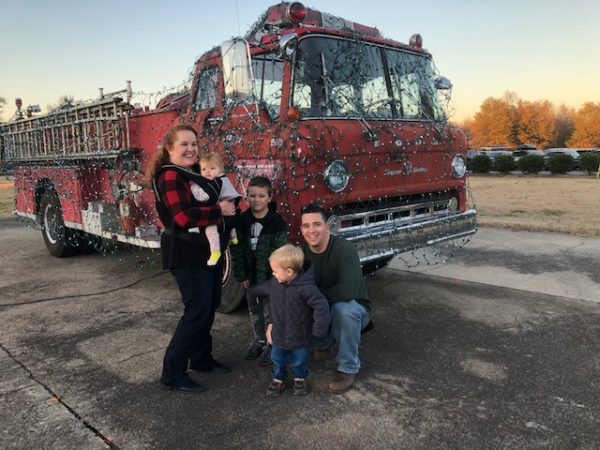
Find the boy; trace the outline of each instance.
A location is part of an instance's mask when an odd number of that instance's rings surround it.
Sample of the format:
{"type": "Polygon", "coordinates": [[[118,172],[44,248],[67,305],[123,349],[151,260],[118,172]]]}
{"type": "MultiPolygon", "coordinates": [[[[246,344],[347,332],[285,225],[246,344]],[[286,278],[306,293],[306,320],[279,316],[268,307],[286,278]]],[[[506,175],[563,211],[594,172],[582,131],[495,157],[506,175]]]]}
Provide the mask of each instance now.
{"type": "MultiPolygon", "coordinates": [[[[221,183],[217,201],[226,200],[235,201],[241,197],[224,173],[224,164],[222,159],[218,153],[206,153],[200,156],[199,164],[202,177],[211,180],[219,179],[221,183]]],[[[211,266],[216,265],[222,254],[218,229],[216,225],[205,227],[204,231],[208,241],[210,249],[210,255],[206,265],[211,266]]],[[[192,180],[189,185],[193,195],[198,201],[207,202],[211,200],[210,194],[192,180]]],[[[236,230],[233,226],[230,231],[230,242],[235,246],[238,242],[236,230]]],[[[194,233],[199,233],[200,229],[196,227],[188,231],[194,233]]]]}
{"type": "Polygon", "coordinates": [[[284,389],[288,362],[294,378],[293,392],[295,397],[308,394],[308,387],[305,380],[308,374],[308,364],[310,355],[309,344],[311,337],[322,338],[328,334],[330,318],[328,302],[316,286],[314,272],[309,262],[305,266],[303,251],[298,247],[288,244],[274,251],[269,259],[273,277],[268,281],[250,289],[251,294],[260,296],[269,295],[272,321],[267,328],[267,341],[272,345],[273,379],[266,392],[267,397],[278,397],[284,389]]]}
{"type": "MultiPolygon", "coordinates": [[[[231,247],[234,275],[237,280],[247,289],[251,286],[268,280],[271,275],[268,259],[272,252],[287,243],[287,226],[284,220],[275,210],[272,200],[272,186],[270,181],[262,175],[252,178],[248,186],[248,200],[250,204],[250,208],[240,215],[237,226],[239,244],[231,247]]],[[[269,320],[269,309],[268,298],[247,295],[248,307],[251,325],[253,330],[253,342],[243,357],[248,360],[254,360],[258,359],[258,363],[265,366],[271,364],[270,349],[267,344],[265,331],[269,320]]]]}

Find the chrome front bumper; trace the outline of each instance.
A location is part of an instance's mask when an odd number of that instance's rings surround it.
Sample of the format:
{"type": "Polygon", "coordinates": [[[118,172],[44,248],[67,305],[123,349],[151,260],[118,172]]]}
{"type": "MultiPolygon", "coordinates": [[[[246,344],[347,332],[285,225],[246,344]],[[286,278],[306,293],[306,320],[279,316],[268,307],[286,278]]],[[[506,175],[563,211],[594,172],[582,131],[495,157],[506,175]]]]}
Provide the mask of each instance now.
{"type": "Polygon", "coordinates": [[[473,234],[477,232],[476,210],[472,209],[461,213],[441,212],[435,213],[427,217],[394,219],[391,213],[389,220],[381,221],[370,224],[366,216],[364,225],[343,228],[334,233],[354,243],[358,251],[361,263],[373,261],[422,247],[429,246],[453,239],[462,238],[473,234]]]}

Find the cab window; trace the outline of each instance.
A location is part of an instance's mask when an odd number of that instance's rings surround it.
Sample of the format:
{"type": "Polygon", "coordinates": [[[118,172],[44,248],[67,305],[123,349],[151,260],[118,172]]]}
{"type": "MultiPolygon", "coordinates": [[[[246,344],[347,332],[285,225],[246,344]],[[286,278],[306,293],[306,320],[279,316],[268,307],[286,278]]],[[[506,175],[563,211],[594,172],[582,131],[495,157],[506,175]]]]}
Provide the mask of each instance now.
{"type": "Polygon", "coordinates": [[[279,59],[273,54],[252,56],[252,65],[253,73],[256,83],[256,91],[257,99],[262,106],[268,111],[272,119],[278,119],[282,95],[283,65],[283,61],[279,59]]]}
{"type": "Polygon", "coordinates": [[[195,110],[203,110],[215,108],[217,101],[217,95],[221,69],[218,67],[212,67],[202,70],[198,76],[196,95],[194,105],[195,110]]]}

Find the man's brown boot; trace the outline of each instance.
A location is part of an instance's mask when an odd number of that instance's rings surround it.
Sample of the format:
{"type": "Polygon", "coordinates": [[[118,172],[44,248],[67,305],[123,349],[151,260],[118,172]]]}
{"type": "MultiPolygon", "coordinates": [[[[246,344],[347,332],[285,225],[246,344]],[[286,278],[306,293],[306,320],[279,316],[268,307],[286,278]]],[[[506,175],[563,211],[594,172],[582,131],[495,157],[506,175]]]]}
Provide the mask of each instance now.
{"type": "Polygon", "coordinates": [[[328,385],[328,391],[332,393],[339,394],[347,391],[354,383],[357,374],[348,374],[343,372],[337,371],[335,375],[328,385]]]}

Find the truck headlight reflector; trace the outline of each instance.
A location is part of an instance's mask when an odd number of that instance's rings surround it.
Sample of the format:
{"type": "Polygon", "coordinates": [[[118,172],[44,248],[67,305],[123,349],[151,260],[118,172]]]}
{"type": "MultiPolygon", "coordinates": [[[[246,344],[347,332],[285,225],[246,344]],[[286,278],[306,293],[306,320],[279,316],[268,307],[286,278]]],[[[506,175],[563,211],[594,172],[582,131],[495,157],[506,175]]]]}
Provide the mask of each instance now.
{"type": "Polygon", "coordinates": [[[458,201],[457,197],[451,197],[448,202],[448,210],[454,212],[456,212],[458,209],[458,201]]]}
{"type": "Polygon", "coordinates": [[[324,179],[326,183],[331,190],[336,193],[343,191],[347,186],[350,178],[350,174],[344,161],[340,160],[337,160],[328,165],[323,174],[324,179]]]}
{"type": "Polygon", "coordinates": [[[337,216],[333,215],[328,218],[327,223],[329,225],[331,233],[333,234],[337,234],[341,228],[341,221],[339,217],[337,216]]]}
{"type": "Polygon", "coordinates": [[[456,178],[463,178],[466,173],[466,163],[464,157],[461,155],[455,155],[452,160],[451,165],[451,169],[452,175],[456,178]]]}

